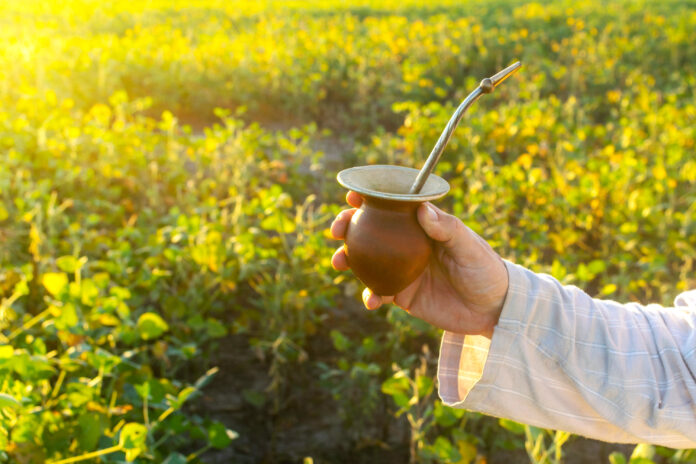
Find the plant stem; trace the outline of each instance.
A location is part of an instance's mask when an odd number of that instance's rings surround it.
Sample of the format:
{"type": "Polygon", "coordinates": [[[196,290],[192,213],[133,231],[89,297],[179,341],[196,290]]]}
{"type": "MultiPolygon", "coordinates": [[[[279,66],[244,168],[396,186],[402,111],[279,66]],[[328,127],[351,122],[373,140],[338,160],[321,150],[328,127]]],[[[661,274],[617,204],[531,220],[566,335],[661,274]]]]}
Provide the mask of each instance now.
{"type": "Polygon", "coordinates": [[[48,461],[47,464],[67,464],[81,461],[123,450],[121,445],[114,446],[97,451],[80,455],[80,456],[73,457],[57,461],[48,461]]]}
{"type": "Polygon", "coordinates": [[[27,330],[39,322],[47,315],[50,313],[50,309],[46,309],[40,313],[18,328],[9,335],[8,340],[11,340],[24,331],[27,330]]]}

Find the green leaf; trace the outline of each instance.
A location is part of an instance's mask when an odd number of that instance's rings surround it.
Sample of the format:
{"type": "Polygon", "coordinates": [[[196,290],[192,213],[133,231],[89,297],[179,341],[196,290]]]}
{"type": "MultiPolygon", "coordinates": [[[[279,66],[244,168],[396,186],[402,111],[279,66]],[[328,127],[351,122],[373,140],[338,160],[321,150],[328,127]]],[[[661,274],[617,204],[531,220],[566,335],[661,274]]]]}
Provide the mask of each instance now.
{"type": "Polygon", "coordinates": [[[10,358],[14,355],[14,350],[13,346],[9,345],[0,345],[0,359],[5,359],[10,358]]]}
{"type": "Polygon", "coordinates": [[[219,367],[213,367],[207,371],[204,375],[197,379],[194,385],[196,389],[201,389],[207,385],[219,371],[219,367]]]}
{"type": "Polygon", "coordinates": [[[618,288],[616,284],[610,283],[611,284],[606,284],[601,290],[601,294],[607,296],[612,294],[616,292],[618,288]]]}
{"type": "Polygon", "coordinates": [[[73,408],[78,408],[84,405],[93,399],[93,396],[95,392],[93,389],[86,385],[77,382],[73,382],[68,384],[66,389],[67,391],[67,398],[73,408]]]}
{"type": "Polygon", "coordinates": [[[262,391],[247,389],[242,391],[242,394],[245,400],[257,408],[261,408],[265,404],[267,399],[265,394],[262,391]]]}
{"type": "Polygon", "coordinates": [[[416,380],[416,384],[418,388],[418,394],[419,398],[423,398],[429,395],[432,391],[434,384],[432,378],[428,376],[417,376],[416,380]]]}
{"type": "Polygon", "coordinates": [[[165,332],[169,330],[169,326],[158,314],[151,312],[146,312],[139,317],[137,324],[138,332],[142,340],[149,340],[157,338],[165,332]]]}
{"type": "Polygon", "coordinates": [[[125,425],[121,431],[119,439],[119,444],[126,453],[126,459],[130,461],[134,460],[139,455],[147,450],[146,440],[147,438],[147,429],[143,424],[135,423],[129,423],[125,425]]]}
{"type": "Polygon", "coordinates": [[[68,275],[65,273],[45,273],[42,277],[42,282],[47,291],[54,296],[57,296],[64,290],[68,283],[68,275]]]}
{"type": "Polygon", "coordinates": [[[206,320],[206,327],[208,336],[212,338],[219,338],[223,337],[227,334],[227,330],[225,326],[219,321],[216,319],[210,318],[206,320]]]}
{"type": "Polygon", "coordinates": [[[62,256],[56,259],[56,265],[62,270],[68,273],[74,273],[78,268],[78,260],[73,256],[62,256]]]}
{"type": "Polygon", "coordinates": [[[635,458],[631,458],[629,462],[631,464],[656,464],[654,460],[649,458],[641,457],[637,457],[635,458]]]}
{"type": "Polygon", "coordinates": [[[5,408],[19,409],[21,407],[21,403],[13,397],[7,394],[0,393],[0,409],[5,408]]]}
{"type": "Polygon", "coordinates": [[[411,404],[408,396],[402,393],[395,393],[391,395],[391,396],[397,406],[404,409],[408,409],[408,408],[411,404]]]}
{"type": "Polygon", "coordinates": [[[590,262],[588,266],[588,270],[594,275],[595,275],[602,272],[607,269],[606,268],[606,263],[602,260],[594,260],[590,262]]]}
{"type": "Polygon", "coordinates": [[[5,449],[6,450],[9,443],[9,432],[0,422],[0,460],[4,458],[3,454],[5,449]]]}
{"type": "Polygon", "coordinates": [[[79,319],[75,305],[71,303],[66,303],[60,309],[59,307],[60,313],[55,320],[55,325],[57,329],[64,330],[68,330],[75,327],[79,323],[79,319]]]}
{"type": "Polygon", "coordinates": [[[477,449],[475,445],[467,441],[460,441],[456,443],[461,457],[458,462],[462,464],[467,464],[475,461],[478,454],[477,449]]]}
{"type": "Polygon", "coordinates": [[[382,392],[388,395],[392,395],[399,393],[403,394],[410,391],[410,385],[408,379],[405,377],[391,377],[383,382],[381,388],[382,392]]]}
{"type": "Polygon", "coordinates": [[[218,449],[223,449],[230,445],[232,440],[239,436],[233,431],[228,429],[222,424],[218,422],[214,422],[211,426],[208,427],[208,439],[211,446],[218,449]]]}
{"type": "Polygon", "coordinates": [[[443,427],[451,427],[466,414],[466,410],[461,409],[457,409],[446,406],[440,401],[436,401],[434,405],[434,417],[437,424],[443,427]]]}
{"type": "Polygon", "coordinates": [[[458,449],[446,438],[440,435],[431,446],[430,444],[428,451],[438,458],[439,461],[444,462],[461,462],[462,457],[458,449]]]}
{"type": "Polygon", "coordinates": [[[89,306],[93,306],[96,298],[99,296],[99,290],[96,284],[90,279],[82,279],[80,287],[80,296],[82,304],[89,306]]]}
{"type": "Polygon", "coordinates": [[[507,419],[499,419],[499,425],[505,429],[515,434],[520,435],[525,435],[525,427],[523,424],[507,419]]]}
{"type": "Polygon", "coordinates": [[[197,389],[193,387],[186,387],[179,392],[175,400],[171,402],[171,407],[177,410],[181,408],[186,401],[191,397],[191,395],[197,392],[197,389]]]}
{"type": "Polygon", "coordinates": [[[335,349],[340,352],[344,352],[350,348],[350,340],[346,337],[340,332],[334,329],[335,330],[331,330],[330,335],[332,339],[335,349]]]}
{"type": "Polygon", "coordinates": [[[26,380],[35,381],[43,379],[47,379],[54,375],[56,370],[54,366],[43,356],[31,356],[26,353],[19,354],[21,355],[16,354],[6,362],[11,365],[14,370],[21,378],[26,380]]]}
{"type": "Polygon", "coordinates": [[[174,452],[174,453],[169,454],[166,459],[161,463],[163,464],[185,464],[188,462],[186,457],[178,452],[174,452]]]}
{"type": "Polygon", "coordinates": [[[82,449],[87,450],[96,449],[98,441],[104,430],[108,427],[109,423],[108,419],[104,415],[94,412],[83,412],[79,415],[78,422],[79,427],[77,437],[78,440],[82,449]]]}
{"type": "Polygon", "coordinates": [[[148,402],[151,398],[150,393],[151,386],[149,381],[146,381],[139,385],[134,385],[134,387],[139,396],[144,400],[148,400],[148,402]]]}
{"type": "Polygon", "coordinates": [[[295,225],[294,220],[279,212],[275,214],[271,214],[261,221],[261,228],[265,230],[279,232],[289,234],[295,231],[295,225]]]}
{"type": "Polygon", "coordinates": [[[631,455],[629,462],[632,464],[642,464],[642,461],[646,460],[651,462],[655,455],[655,446],[643,443],[642,443],[637,445],[636,445],[631,455]]]}
{"type": "Polygon", "coordinates": [[[0,222],[4,221],[5,220],[9,217],[9,214],[7,210],[3,204],[1,202],[0,205],[0,222]]]}
{"type": "Polygon", "coordinates": [[[616,452],[612,452],[609,456],[609,463],[612,464],[626,464],[627,462],[625,455],[621,452],[615,451],[616,452]]]}

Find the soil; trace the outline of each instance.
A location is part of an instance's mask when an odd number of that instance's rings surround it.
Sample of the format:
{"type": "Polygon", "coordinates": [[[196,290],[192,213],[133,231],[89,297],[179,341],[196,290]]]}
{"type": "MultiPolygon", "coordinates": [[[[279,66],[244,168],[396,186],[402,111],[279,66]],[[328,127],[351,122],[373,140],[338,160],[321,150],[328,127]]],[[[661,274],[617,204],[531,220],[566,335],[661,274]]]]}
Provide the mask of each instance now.
{"type": "MultiPolygon", "coordinates": [[[[285,392],[283,405],[275,406],[269,402],[259,407],[246,400],[242,394],[244,390],[265,391],[271,382],[268,372],[270,366],[251,349],[248,338],[242,335],[231,335],[222,339],[212,364],[220,368],[220,372],[205,389],[205,393],[194,407],[199,416],[220,421],[240,435],[228,448],[221,450],[210,450],[202,456],[203,462],[210,464],[278,464],[303,463],[304,458],[311,457],[314,463],[346,464],[351,463],[407,463],[409,459],[409,429],[404,417],[396,419],[385,411],[368,426],[367,434],[377,438],[372,442],[354,442],[337,413],[338,405],[329,392],[319,386],[316,362],[330,359],[333,349],[327,337],[317,336],[311,340],[307,348],[309,360],[293,368],[285,381],[294,387],[285,392]]],[[[563,448],[563,462],[569,464],[587,464],[606,463],[611,452],[619,451],[630,457],[634,445],[617,445],[574,436],[563,448]]],[[[342,325],[348,333],[352,330],[387,330],[387,325],[375,327],[374,318],[367,320],[359,304],[347,302],[344,307],[329,310],[329,326],[342,325]]],[[[528,463],[529,459],[523,448],[512,451],[496,449],[478,461],[493,464],[528,463]]]]}

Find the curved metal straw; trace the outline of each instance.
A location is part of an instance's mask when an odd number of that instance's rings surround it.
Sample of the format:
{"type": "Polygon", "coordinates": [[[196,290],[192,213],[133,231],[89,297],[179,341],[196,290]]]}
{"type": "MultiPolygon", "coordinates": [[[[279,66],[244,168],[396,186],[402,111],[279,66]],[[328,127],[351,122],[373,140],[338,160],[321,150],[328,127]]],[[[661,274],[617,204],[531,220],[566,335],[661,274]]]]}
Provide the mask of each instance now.
{"type": "Polygon", "coordinates": [[[419,193],[433,169],[439,160],[444,149],[448,143],[454,130],[465,112],[482,94],[488,93],[492,93],[494,89],[521,67],[521,62],[516,62],[510,66],[492,76],[493,77],[483,79],[477,88],[467,96],[454,113],[435,145],[431,153],[422,167],[409,191],[410,195],[419,193]]]}

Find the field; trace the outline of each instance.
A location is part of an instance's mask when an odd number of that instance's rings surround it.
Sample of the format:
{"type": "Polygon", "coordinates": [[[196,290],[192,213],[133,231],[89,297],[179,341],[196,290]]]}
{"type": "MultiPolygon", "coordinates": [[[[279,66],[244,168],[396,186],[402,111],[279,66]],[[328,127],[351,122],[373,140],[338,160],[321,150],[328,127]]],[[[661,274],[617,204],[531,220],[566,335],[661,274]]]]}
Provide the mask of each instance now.
{"type": "Polygon", "coordinates": [[[26,0],[0,3],[0,463],[313,463],[391,462],[696,463],[696,453],[649,446],[614,446],[444,407],[437,397],[435,373],[440,332],[394,307],[368,313],[361,308],[359,281],[330,267],[330,256],[339,244],[326,231],[335,214],[347,206],[334,175],[343,168],[372,162],[420,167],[455,107],[482,79],[518,59],[524,67],[493,94],[478,101],[455,132],[436,171],[453,189],[438,205],[460,217],[506,258],[579,287],[600,298],[669,304],[682,289],[696,288],[696,51],[696,2],[618,1],[606,5],[599,0],[524,3],[520,1],[389,0],[303,1],[163,1],[26,0]]]}

